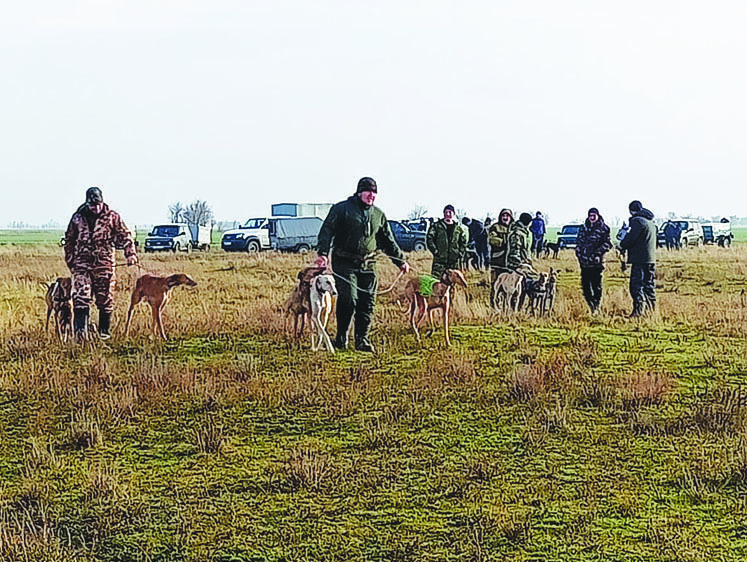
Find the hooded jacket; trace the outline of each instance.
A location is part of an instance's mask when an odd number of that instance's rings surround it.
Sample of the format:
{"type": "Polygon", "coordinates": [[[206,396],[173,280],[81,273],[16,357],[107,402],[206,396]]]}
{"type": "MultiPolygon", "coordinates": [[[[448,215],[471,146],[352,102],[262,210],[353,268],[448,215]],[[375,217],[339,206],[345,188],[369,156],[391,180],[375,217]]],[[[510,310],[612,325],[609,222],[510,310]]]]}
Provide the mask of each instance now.
{"type": "Polygon", "coordinates": [[[650,210],[644,208],[632,215],[629,221],[629,229],[626,235],[620,242],[620,247],[627,251],[628,261],[629,264],[655,264],[657,233],[656,226],[653,221],[654,215],[650,210]]]}
{"type": "Polygon", "coordinates": [[[65,261],[70,271],[79,270],[104,269],[113,271],[115,263],[115,249],[123,249],[127,259],[136,255],[132,234],[127,228],[121,219],[120,215],[103,203],[101,214],[94,216],[89,210],[86,204],[82,204],[77,210],[72,217],[66,231],[64,246],[65,261]]]}
{"type": "Polygon", "coordinates": [[[488,237],[491,248],[491,267],[506,268],[506,254],[509,232],[514,221],[511,209],[502,209],[497,220],[491,224],[488,230],[488,237]],[[500,216],[507,212],[510,217],[510,221],[508,225],[504,225],[500,223],[500,216]]]}
{"type": "Polygon", "coordinates": [[[515,271],[523,265],[531,265],[532,261],[530,255],[530,234],[529,227],[524,225],[519,221],[515,221],[512,225],[509,233],[506,258],[506,267],[511,270],[515,271]]]}
{"type": "Polygon", "coordinates": [[[598,215],[598,219],[594,224],[587,219],[581,227],[578,234],[577,245],[575,252],[581,268],[597,268],[604,269],[604,256],[612,247],[609,228],[605,223],[602,216],[598,215]]]}

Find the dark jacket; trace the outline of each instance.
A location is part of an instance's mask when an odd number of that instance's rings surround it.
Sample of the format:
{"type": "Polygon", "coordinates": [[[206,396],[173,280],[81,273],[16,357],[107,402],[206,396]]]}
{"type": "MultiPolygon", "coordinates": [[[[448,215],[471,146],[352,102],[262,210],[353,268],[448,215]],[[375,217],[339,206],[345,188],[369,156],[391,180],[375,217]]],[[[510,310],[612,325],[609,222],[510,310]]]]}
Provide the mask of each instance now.
{"type": "Polygon", "coordinates": [[[455,223],[451,237],[449,237],[447,225],[443,219],[440,219],[432,225],[428,231],[426,241],[428,249],[433,255],[433,259],[434,263],[443,265],[447,269],[453,269],[458,268],[467,248],[468,236],[466,229],[459,224],[455,223]]]}
{"type": "Polygon", "coordinates": [[[629,229],[627,233],[620,243],[620,247],[627,252],[627,261],[631,264],[654,264],[656,251],[657,231],[656,226],[653,221],[654,215],[650,210],[644,208],[640,211],[632,215],[629,221],[629,229]]]}
{"type": "Polygon", "coordinates": [[[532,234],[535,239],[542,237],[546,234],[546,229],[544,219],[540,218],[534,218],[531,224],[530,229],[532,234]]]}
{"type": "Polygon", "coordinates": [[[330,210],[319,232],[317,250],[320,255],[327,255],[332,251],[333,258],[354,262],[360,262],[361,266],[367,269],[372,268],[376,251],[381,250],[399,267],[404,261],[404,255],[395,240],[385,214],[376,206],[367,207],[356,194],[334,205],[330,210]]]}
{"type": "Polygon", "coordinates": [[[79,207],[72,217],[66,230],[64,246],[65,261],[70,271],[96,269],[113,271],[115,263],[115,249],[122,249],[128,258],[136,255],[133,238],[131,233],[124,224],[119,214],[112,210],[104,203],[101,213],[95,217],[90,211],[85,203],[79,207]]]}
{"type": "Polygon", "coordinates": [[[599,215],[599,219],[593,224],[587,219],[581,227],[578,234],[577,242],[577,246],[575,251],[581,268],[604,268],[604,255],[611,250],[612,246],[610,235],[610,229],[604,222],[603,218],[599,215]]]}

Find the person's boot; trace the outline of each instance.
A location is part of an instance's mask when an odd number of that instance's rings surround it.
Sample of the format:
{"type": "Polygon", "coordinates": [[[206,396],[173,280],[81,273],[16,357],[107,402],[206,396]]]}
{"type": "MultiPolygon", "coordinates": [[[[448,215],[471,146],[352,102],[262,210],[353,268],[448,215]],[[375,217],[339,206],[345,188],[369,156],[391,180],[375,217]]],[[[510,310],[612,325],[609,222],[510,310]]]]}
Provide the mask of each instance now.
{"type": "Polygon", "coordinates": [[[78,343],[81,343],[87,339],[88,335],[88,330],[89,308],[74,308],[74,330],[75,338],[78,343]]]}
{"type": "Polygon", "coordinates": [[[355,349],[360,352],[373,353],[374,349],[367,337],[360,339],[356,339],[355,345],[355,349]]]}
{"type": "Polygon", "coordinates": [[[99,321],[98,326],[99,336],[101,340],[107,340],[111,338],[110,330],[111,322],[111,313],[101,310],[99,312],[99,321]]]}
{"type": "Polygon", "coordinates": [[[338,334],[333,341],[333,347],[338,350],[343,350],[347,349],[348,343],[347,338],[338,334]]]}

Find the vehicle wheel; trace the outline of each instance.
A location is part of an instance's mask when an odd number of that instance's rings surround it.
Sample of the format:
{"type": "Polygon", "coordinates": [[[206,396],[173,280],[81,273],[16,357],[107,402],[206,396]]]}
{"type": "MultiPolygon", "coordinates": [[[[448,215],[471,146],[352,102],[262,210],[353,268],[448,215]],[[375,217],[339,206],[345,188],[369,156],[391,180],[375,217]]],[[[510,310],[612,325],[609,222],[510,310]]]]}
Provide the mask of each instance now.
{"type": "Polygon", "coordinates": [[[250,253],[255,253],[259,252],[260,248],[259,244],[256,240],[252,240],[248,242],[246,247],[246,251],[250,253]]]}
{"type": "Polygon", "coordinates": [[[310,247],[306,244],[300,244],[296,247],[296,251],[299,253],[307,253],[310,251],[310,247]]]}
{"type": "Polygon", "coordinates": [[[725,236],[723,240],[723,246],[726,247],[730,247],[732,242],[732,240],[731,236],[725,236]]]}
{"type": "Polygon", "coordinates": [[[426,249],[426,245],[422,242],[416,242],[413,247],[414,251],[419,252],[425,251],[426,249]]]}
{"type": "Polygon", "coordinates": [[[172,250],[175,254],[181,250],[181,248],[179,244],[178,243],[174,245],[173,250],[172,250]]]}

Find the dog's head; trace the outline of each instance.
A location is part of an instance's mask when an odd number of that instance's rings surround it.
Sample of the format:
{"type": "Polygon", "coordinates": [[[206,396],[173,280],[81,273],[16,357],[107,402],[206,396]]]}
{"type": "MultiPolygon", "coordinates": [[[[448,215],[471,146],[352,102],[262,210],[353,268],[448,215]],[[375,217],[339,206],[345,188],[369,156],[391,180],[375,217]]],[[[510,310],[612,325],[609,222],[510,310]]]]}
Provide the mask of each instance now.
{"type": "Polygon", "coordinates": [[[167,278],[167,286],[170,288],[176,287],[182,285],[184,285],[192,287],[198,285],[192,278],[185,274],[180,273],[178,274],[173,274],[167,278]]]}
{"type": "Polygon", "coordinates": [[[443,272],[441,279],[441,282],[453,287],[458,285],[467,288],[467,283],[465,278],[461,271],[452,269],[448,269],[443,272]]]}
{"type": "Polygon", "coordinates": [[[315,289],[320,293],[330,293],[331,295],[336,296],[337,292],[335,280],[333,276],[329,274],[323,274],[315,277],[313,281],[315,289]]]}
{"type": "Polygon", "coordinates": [[[72,279],[69,277],[59,277],[53,283],[47,284],[47,293],[48,301],[56,303],[61,303],[69,301],[72,299],[72,279]]]}

